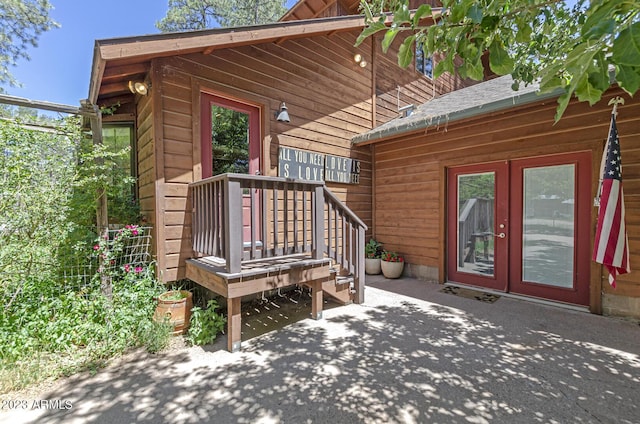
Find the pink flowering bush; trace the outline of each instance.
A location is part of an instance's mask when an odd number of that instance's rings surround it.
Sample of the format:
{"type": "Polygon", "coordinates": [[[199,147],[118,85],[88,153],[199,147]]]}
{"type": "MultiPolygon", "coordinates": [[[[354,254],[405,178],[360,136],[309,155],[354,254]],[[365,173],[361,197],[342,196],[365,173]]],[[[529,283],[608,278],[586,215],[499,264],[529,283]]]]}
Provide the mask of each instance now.
{"type": "Polygon", "coordinates": [[[93,253],[100,261],[100,266],[98,269],[98,275],[104,275],[113,276],[132,273],[139,274],[144,271],[145,265],[127,263],[131,256],[127,254],[127,249],[136,243],[134,238],[144,236],[144,228],[134,225],[127,225],[119,230],[111,237],[107,234],[100,236],[93,248],[93,253]]]}

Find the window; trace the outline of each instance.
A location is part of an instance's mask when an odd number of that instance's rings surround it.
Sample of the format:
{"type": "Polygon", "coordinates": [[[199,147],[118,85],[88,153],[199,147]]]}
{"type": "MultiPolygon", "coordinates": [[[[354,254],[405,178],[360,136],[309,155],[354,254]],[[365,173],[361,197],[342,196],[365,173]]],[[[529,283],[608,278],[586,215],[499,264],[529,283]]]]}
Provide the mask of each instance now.
{"type": "Polygon", "coordinates": [[[132,123],[105,123],[102,128],[103,144],[108,152],[116,154],[109,158],[113,170],[109,171],[110,179],[108,190],[109,216],[116,222],[123,224],[137,222],[140,213],[137,201],[137,169],[137,156],[134,132],[134,127],[132,123]]]}
{"type": "Polygon", "coordinates": [[[211,94],[201,93],[202,129],[201,139],[202,169],[203,178],[224,173],[244,173],[255,174],[260,172],[260,110],[254,106],[211,94]]]}
{"type": "Polygon", "coordinates": [[[416,67],[416,71],[421,73],[429,78],[433,78],[433,61],[431,56],[425,56],[424,52],[422,48],[422,43],[416,43],[415,58],[416,67]]]}
{"type": "Polygon", "coordinates": [[[136,167],[135,162],[135,156],[133,138],[133,126],[129,124],[105,124],[102,131],[103,137],[103,144],[107,147],[110,152],[119,152],[129,148],[128,154],[115,158],[116,166],[125,173],[135,177],[135,171],[136,167]]]}

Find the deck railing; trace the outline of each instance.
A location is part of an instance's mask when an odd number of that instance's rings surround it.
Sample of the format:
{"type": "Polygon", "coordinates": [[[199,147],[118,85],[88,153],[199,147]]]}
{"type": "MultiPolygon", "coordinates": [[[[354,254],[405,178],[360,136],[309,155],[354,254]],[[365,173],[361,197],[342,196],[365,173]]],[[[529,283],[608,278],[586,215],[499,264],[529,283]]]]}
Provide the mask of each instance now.
{"type": "Polygon", "coordinates": [[[327,222],[326,241],[326,255],[335,261],[341,269],[353,277],[356,295],[356,303],[362,303],[364,299],[364,253],[366,225],[328,189],[324,187],[325,214],[327,222]]]}
{"type": "MultiPolygon", "coordinates": [[[[493,234],[493,222],[494,218],[493,203],[493,199],[477,198],[470,198],[462,205],[458,223],[458,245],[460,246],[458,254],[458,262],[459,266],[463,266],[464,262],[467,262],[467,257],[472,258],[475,254],[475,242],[478,235],[489,235],[493,234]],[[465,248],[469,244],[469,251],[465,256],[465,248]]],[[[475,260],[470,261],[475,263],[475,260]]]]}
{"type": "Polygon", "coordinates": [[[276,257],[294,254],[307,254],[315,259],[330,258],[354,279],[358,300],[363,301],[364,265],[364,240],[366,227],[362,221],[320,182],[293,180],[283,178],[240,174],[223,174],[190,184],[193,206],[193,218],[192,241],[194,251],[203,256],[212,256],[219,259],[228,273],[240,273],[242,261],[276,257]]]}

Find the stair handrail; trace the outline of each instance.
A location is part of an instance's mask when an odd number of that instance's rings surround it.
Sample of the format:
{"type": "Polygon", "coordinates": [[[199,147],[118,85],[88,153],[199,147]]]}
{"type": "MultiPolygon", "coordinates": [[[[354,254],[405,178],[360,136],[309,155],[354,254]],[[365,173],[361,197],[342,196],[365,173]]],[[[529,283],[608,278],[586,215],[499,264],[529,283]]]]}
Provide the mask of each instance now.
{"type": "Polygon", "coordinates": [[[354,279],[355,303],[364,303],[364,258],[365,234],[368,226],[344,203],[330,190],[324,185],[324,197],[326,208],[327,227],[325,231],[325,254],[344,270],[348,272],[354,279]],[[338,229],[338,216],[343,217],[342,228],[338,229]],[[334,222],[332,227],[332,218],[334,222]]]}
{"type": "Polygon", "coordinates": [[[363,221],[345,204],[331,191],[324,185],[325,201],[328,199],[332,200],[334,203],[339,204],[348,216],[352,219],[360,226],[364,227],[365,231],[368,229],[367,225],[363,221]]]}

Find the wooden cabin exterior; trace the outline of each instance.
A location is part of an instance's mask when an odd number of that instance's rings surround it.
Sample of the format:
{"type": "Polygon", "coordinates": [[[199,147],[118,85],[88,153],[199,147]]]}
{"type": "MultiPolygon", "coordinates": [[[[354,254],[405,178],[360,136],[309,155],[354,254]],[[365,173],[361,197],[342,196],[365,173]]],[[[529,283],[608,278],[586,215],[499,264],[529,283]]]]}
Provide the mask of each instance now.
{"type": "MultiPolygon", "coordinates": [[[[360,16],[344,16],[239,28],[220,29],[96,41],[89,101],[116,110],[105,122],[132,122],[136,136],[137,190],[142,214],[154,230],[154,251],[160,278],[167,283],[188,277],[226,297],[245,295],[296,283],[308,283],[321,296],[323,290],[344,301],[363,299],[364,273],[362,263],[365,232],[371,223],[372,183],[371,149],[352,149],[351,138],[398,116],[399,107],[423,101],[466,83],[450,75],[435,81],[412,68],[401,70],[392,56],[383,56],[378,41],[370,39],[357,48],[353,46],[365,23],[360,16]],[[247,114],[250,177],[212,175],[212,108],[225,108],[247,114]],[[248,262],[302,253],[303,270],[288,265],[263,264],[261,272],[247,269],[248,262]],[[235,290],[230,284],[247,279],[248,272],[255,280],[251,289],[235,290]],[[346,297],[338,280],[343,274],[354,277],[346,297]],[[276,268],[298,276],[281,280],[273,279],[276,268]],[[325,284],[319,292],[316,281],[328,279],[330,270],[335,287],[325,284]],[[294,183],[292,179],[321,181],[322,191],[304,181],[294,183]],[[287,106],[288,120],[277,119],[283,105],[287,106]],[[198,263],[202,257],[218,257],[219,262],[198,263]],[[324,219],[319,219],[318,204],[324,204],[324,219]],[[222,218],[216,222],[208,216],[215,212],[222,218]],[[298,169],[297,173],[288,174],[288,165],[298,169]],[[147,91],[135,92],[136,83],[147,91]],[[203,205],[216,204],[216,211],[203,205]]],[[[239,297],[229,302],[230,316],[238,312],[239,297]]],[[[230,349],[237,348],[238,337],[230,339],[230,349]]]]}
{"type": "Polygon", "coordinates": [[[321,154],[356,159],[360,164],[359,184],[326,184],[365,222],[371,222],[371,161],[369,149],[351,149],[351,137],[398,116],[398,105],[421,102],[462,84],[452,77],[433,81],[413,69],[401,70],[394,62],[393,56],[381,54],[379,44],[368,40],[357,49],[353,45],[363,26],[362,18],[349,16],[301,22],[291,22],[255,27],[194,32],[97,41],[90,96],[99,106],[119,105],[110,121],[135,119],[138,189],[142,213],[155,229],[157,265],[165,282],[184,278],[185,260],[192,257],[190,204],[188,200],[188,184],[203,178],[201,143],[201,96],[210,95],[248,105],[256,109],[259,115],[259,148],[258,169],[261,175],[278,176],[278,148],[287,147],[321,154]],[[146,81],[151,86],[148,95],[131,94],[127,86],[130,81],[146,81]],[[276,121],[274,114],[284,100],[292,122],[286,123],[276,121]],[[359,66],[352,58],[357,52],[369,62],[366,67],[359,66]]]}
{"type": "Polygon", "coordinates": [[[517,294],[584,307],[595,313],[640,317],[640,273],[634,270],[640,266],[640,103],[613,87],[593,108],[584,102],[572,101],[561,120],[554,125],[557,95],[539,96],[533,87],[512,93],[510,77],[501,77],[450,94],[420,106],[408,122],[399,119],[353,138],[357,146],[373,146],[373,233],[386,247],[402,252],[409,265],[408,273],[433,281],[460,283],[495,291],[517,294]],[[624,196],[632,273],[617,276],[617,288],[610,287],[606,268],[590,260],[599,209],[593,205],[599,185],[602,152],[608,135],[612,108],[607,102],[618,95],[627,101],[619,107],[617,122],[622,155],[624,196]],[[465,179],[490,174],[495,176],[495,191],[490,197],[493,224],[477,234],[485,244],[475,244],[476,236],[462,237],[462,196],[455,196],[465,179]],[[527,198],[527,173],[538,181],[545,169],[561,170],[564,165],[572,169],[568,179],[554,178],[537,195],[527,198]],[[468,269],[472,261],[466,244],[472,237],[479,263],[490,242],[496,256],[490,276],[476,263],[477,271],[468,269]],[[567,280],[566,284],[554,287],[541,275],[526,275],[528,259],[537,271],[556,268],[567,280]],[[573,192],[564,199],[553,195],[570,179],[573,192]],[[568,257],[552,246],[563,237],[570,249],[568,257]],[[551,253],[543,258],[530,255],[532,250],[551,253]],[[572,229],[549,230],[570,221],[572,229]],[[527,244],[535,235],[539,237],[535,249],[527,244]]]}
{"type": "MultiPolygon", "coordinates": [[[[89,100],[103,107],[119,106],[108,122],[133,122],[136,139],[138,194],[142,212],[154,229],[155,254],[161,279],[168,282],[188,277],[234,300],[228,304],[230,317],[238,316],[239,295],[290,284],[296,279],[273,279],[274,268],[265,267],[250,289],[236,290],[248,263],[270,255],[306,254],[304,267],[289,272],[314,289],[314,300],[336,287],[318,283],[331,271],[335,282],[340,274],[355,275],[354,301],[362,301],[364,281],[356,247],[364,240],[363,231],[406,257],[406,274],[441,283],[452,282],[569,304],[598,313],[640,316],[640,278],[636,272],[621,276],[615,291],[606,282],[607,272],[589,259],[597,211],[592,205],[598,183],[598,169],[609,122],[607,100],[622,93],[614,89],[595,107],[573,102],[562,120],[554,125],[555,97],[536,97],[533,90],[504,96],[504,80],[496,78],[477,85],[449,75],[436,80],[396,64],[397,41],[386,55],[380,50],[380,38],[371,37],[358,47],[353,46],[365,22],[356,15],[357,3],[352,1],[302,0],[276,24],[96,41],[89,100]],[[523,205],[535,204],[542,221],[555,223],[572,215],[574,236],[561,287],[528,286],[521,272],[525,229],[515,214],[537,216],[523,205]],[[249,116],[250,176],[211,177],[210,123],[212,104],[243,111],[249,116]],[[458,231],[460,218],[456,215],[461,199],[454,181],[475,176],[492,175],[501,196],[499,206],[476,194],[470,204],[483,205],[473,224],[492,221],[496,226],[458,231]],[[544,167],[566,171],[566,164],[574,174],[573,194],[561,200],[541,195],[527,204],[522,193],[509,190],[522,182],[521,174],[544,167]],[[326,163],[314,167],[295,158],[298,154],[310,161],[331,159],[352,166],[345,179],[328,179],[326,163]],[[218,203],[226,221],[214,222],[205,217],[212,212],[198,207],[198,199],[218,203]],[[486,279],[486,268],[466,274],[465,266],[479,267],[491,255],[495,260],[486,279]],[[415,116],[400,119],[399,109],[412,104],[418,106],[415,116]],[[147,95],[133,94],[133,83],[144,82],[149,88],[147,95]],[[203,237],[203,229],[218,231],[221,244],[203,237]],[[464,110],[469,93],[485,103],[464,110]],[[193,263],[206,256],[219,256],[220,264],[193,263]],[[228,242],[234,233],[245,235],[232,241],[237,253],[228,254],[228,242]],[[290,121],[277,119],[285,103],[290,121]],[[421,119],[419,126],[403,125],[403,119],[421,119]],[[489,106],[495,93],[502,96],[498,107],[489,106]],[[291,175],[285,172],[287,164],[302,170],[291,175]],[[249,221],[262,223],[247,226],[244,213],[251,210],[249,221]],[[458,92],[454,106],[445,102],[458,92]],[[323,175],[314,184],[313,171],[323,175]],[[208,266],[221,266],[215,273],[208,266]],[[261,218],[252,211],[263,210],[261,218]],[[343,265],[336,271],[331,263],[343,265]],[[229,220],[235,214],[243,220],[229,220]]],[[[635,138],[640,130],[637,101],[628,100],[620,109],[619,128],[623,152],[625,187],[632,270],[639,262],[638,222],[640,147],[635,138]]],[[[553,236],[565,241],[572,237],[566,232],[553,236]]],[[[240,342],[234,335],[229,343],[240,342]]]]}

